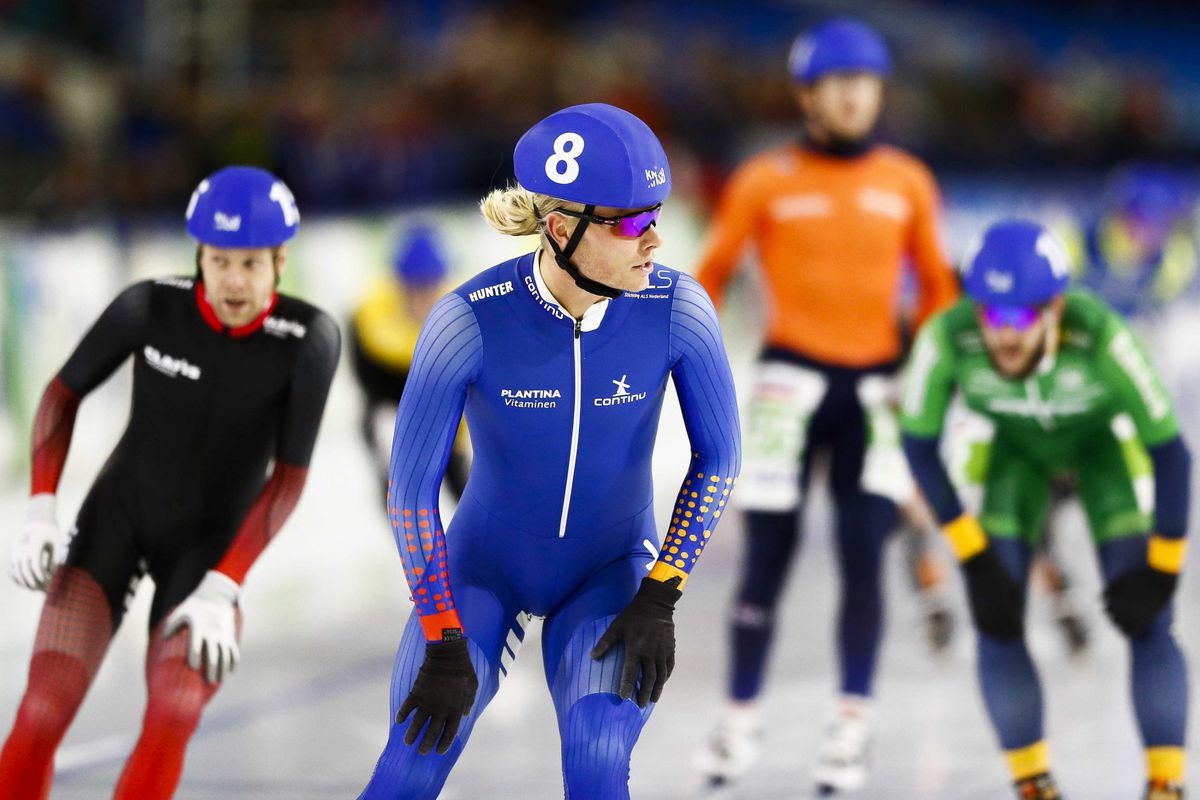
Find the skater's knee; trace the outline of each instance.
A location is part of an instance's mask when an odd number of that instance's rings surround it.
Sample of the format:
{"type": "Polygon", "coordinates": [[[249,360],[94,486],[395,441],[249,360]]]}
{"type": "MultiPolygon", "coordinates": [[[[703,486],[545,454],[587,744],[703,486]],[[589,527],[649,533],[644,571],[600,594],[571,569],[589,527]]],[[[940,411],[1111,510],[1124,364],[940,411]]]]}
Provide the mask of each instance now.
{"type": "Polygon", "coordinates": [[[146,716],[146,725],[172,731],[193,730],[198,724],[205,707],[217,690],[218,685],[207,683],[202,675],[182,661],[171,660],[156,664],[149,677],[149,693],[146,716]]]}
{"type": "Polygon", "coordinates": [[[35,655],[31,666],[29,683],[18,714],[18,725],[31,733],[42,735],[60,735],[70,723],[79,707],[90,682],[89,672],[79,660],[61,653],[42,652],[35,655]]]}
{"type": "Polygon", "coordinates": [[[392,726],[388,742],[376,765],[371,780],[360,796],[358,800],[431,800],[437,797],[451,769],[462,750],[463,740],[457,737],[446,754],[439,754],[435,751],[425,755],[419,753],[418,744],[408,745],[404,740],[408,724],[397,724],[392,726]]]}
{"type": "Polygon", "coordinates": [[[153,693],[148,701],[145,725],[173,732],[193,731],[197,727],[210,694],[185,689],[181,691],[153,693]]]}
{"type": "Polygon", "coordinates": [[[31,736],[39,738],[58,738],[65,732],[78,707],[78,703],[70,699],[52,693],[32,691],[26,694],[20,707],[15,727],[31,736]]]}
{"type": "Polygon", "coordinates": [[[644,721],[643,712],[629,701],[623,701],[614,694],[590,694],[577,701],[566,715],[562,732],[564,782],[567,798],[587,798],[597,800],[615,800],[628,797],[628,782],[630,757],[644,721]]]}

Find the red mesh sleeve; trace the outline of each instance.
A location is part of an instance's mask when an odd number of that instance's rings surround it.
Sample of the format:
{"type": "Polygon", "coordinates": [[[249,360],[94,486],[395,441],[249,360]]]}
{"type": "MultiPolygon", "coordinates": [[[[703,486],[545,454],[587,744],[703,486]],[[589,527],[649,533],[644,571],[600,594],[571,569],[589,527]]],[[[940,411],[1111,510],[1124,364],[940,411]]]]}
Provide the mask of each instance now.
{"type": "Polygon", "coordinates": [[[239,583],[243,582],[247,572],[288,518],[298,501],[307,476],[307,468],[277,461],[271,477],[266,483],[245,517],[235,538],[216,569],[239,583]]]}
{"type": "Polygon", "coordinates": [[[33,427],[32,442],[32,494],[56,493],[66,459],[81,397],[70,389],[60,377],[55,377],[46,388],[37,411],[33,427]]]}

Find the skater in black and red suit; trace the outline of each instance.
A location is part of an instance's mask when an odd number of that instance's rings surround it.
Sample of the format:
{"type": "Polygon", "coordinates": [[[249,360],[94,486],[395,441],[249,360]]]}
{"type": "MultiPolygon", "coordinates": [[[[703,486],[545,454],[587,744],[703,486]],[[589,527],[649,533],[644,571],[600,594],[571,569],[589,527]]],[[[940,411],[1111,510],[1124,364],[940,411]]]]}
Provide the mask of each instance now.
{"type": "Polygon", "coordinates": [[[33,800],[49,797],[54,754],[99,667],[138,579],[149,575],[155,585],[146,666],[148,701],[141,734],[113,796],[146,800],[172,797],[181,775],[185,749],[204,708],[238,659],[240,589],[249,569],[289,515],[299,498],[340,349],[338,328],[331,317],[310,304],[275,292],[300,217],[288,187],[263,169],[230,166],[201,182],[187,207],[187,230],[198,243],[196,276],[143,281],[124,290],[101,315],[45,390],[34,424],[32,490],[28,513],[12,551],[9,571],[19,584],[46,592],[24,697],[0,757],[0,800],[33,800]],[[56,524],[55,497],[80,402],[132,355],[134,362],[132,402],[127,429],[91,487],[69,534],[56,524]]]}

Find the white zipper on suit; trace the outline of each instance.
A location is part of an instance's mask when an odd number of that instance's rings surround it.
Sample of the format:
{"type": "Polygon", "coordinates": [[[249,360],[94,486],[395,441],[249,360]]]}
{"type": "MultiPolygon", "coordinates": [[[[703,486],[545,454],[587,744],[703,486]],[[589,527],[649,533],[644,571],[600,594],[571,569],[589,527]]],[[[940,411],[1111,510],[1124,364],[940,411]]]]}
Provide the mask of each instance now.
{"type": "Polygon", "coordinates": [[[581,321],[576,320],[574,324],[573,341],[574,375],[574,404],[572,430],[567,473],[560,523],[559,538],[565,537],[575,469],[577,460],[581,409],[581,321]]]}

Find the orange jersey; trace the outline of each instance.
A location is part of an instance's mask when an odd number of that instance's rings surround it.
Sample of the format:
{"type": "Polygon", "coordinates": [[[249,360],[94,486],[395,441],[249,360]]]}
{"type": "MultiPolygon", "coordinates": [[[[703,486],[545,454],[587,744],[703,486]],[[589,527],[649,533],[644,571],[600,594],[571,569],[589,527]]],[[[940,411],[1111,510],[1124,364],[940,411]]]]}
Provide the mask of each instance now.
{"type": "Polygon", "coordinates": [[[919,290],[918,324],[957,298],[957,282],[941,250],[937,230],[941,199],[931,172],[913,156],[882,145],[855,159],[834,158],[791,144],[752,158],[736,171],[721,197],[706,250],[696,276],[719,307],[726,285],[739,264],[746,240],[753,238],[770,296],[767,342],[832,365],[861,367],[893,361],[901,354],[898,309],[901,274],[907,259],[913,266],[919,290]]]}

